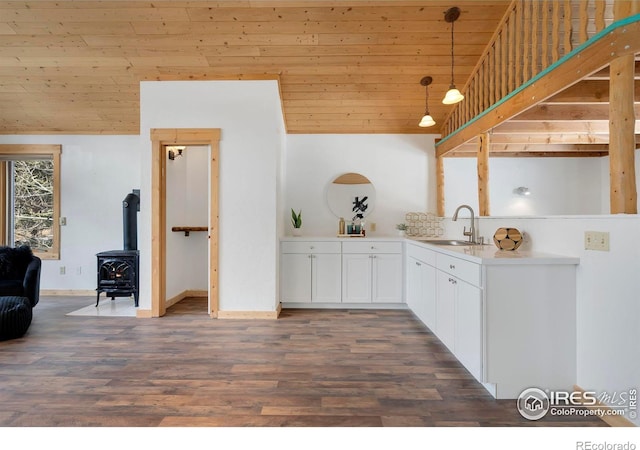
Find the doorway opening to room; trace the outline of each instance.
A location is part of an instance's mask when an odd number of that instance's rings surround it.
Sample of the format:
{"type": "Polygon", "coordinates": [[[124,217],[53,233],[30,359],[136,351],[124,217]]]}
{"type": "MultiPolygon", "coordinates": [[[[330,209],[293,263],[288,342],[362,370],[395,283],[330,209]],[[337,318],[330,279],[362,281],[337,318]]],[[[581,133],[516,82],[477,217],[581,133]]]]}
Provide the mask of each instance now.
{"type": "Polygon", "coordinates": [[[208,216],[209,194],[208,184],[209,172],[208,162],[210,149],[208,145],[193,146],[177,145],[166,145],[165,150],[168,159],[165,173],[166,187],[166,268],[165,292],[167,312],[173,314],[203,314],[207,312],[208,284],[208,216]]]}
{"type": "Polygon", "coordinates": [[[152,149],[152,234],[151,317],[162,317],[167,308],[185,298],[207,296],[207,311],[212,318],[216,318],[219,310],[218,285],[218,231],[219,129],[151,129],[152,149]]]}

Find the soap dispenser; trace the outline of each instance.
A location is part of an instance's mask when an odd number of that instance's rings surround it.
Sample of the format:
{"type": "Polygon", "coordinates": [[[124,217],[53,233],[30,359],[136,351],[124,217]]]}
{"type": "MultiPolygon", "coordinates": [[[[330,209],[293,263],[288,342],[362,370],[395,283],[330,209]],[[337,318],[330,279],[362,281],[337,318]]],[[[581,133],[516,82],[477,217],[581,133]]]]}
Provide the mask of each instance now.
{"type": "Polygon", "coordinates": [[[340,217],[339,224],[339,233],[340,235],[344,235],[345,233],[345,221],[343,217],[340,217]]]}

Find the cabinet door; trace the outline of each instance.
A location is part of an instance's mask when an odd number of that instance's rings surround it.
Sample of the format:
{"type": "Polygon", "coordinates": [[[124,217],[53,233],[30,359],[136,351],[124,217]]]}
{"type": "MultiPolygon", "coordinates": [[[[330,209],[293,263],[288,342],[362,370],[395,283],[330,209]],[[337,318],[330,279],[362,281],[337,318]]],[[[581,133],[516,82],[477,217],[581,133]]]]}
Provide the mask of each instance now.
{"type": "Polygon", "coordinates": [[[341,300],[341,280],[342,276],[341,267],[341,254],[313,254],[312,259],[311,293],[312,302],[323,303],[339,303],[341,300]]]}
{"type": "Polygon", "coordinates": [[[410,257],[407,260],[407,303],[409,307],[414,313],[431,331],[435,333],[436,319],[436,269],[432,266],[414,258],[410,257]]]}
{"type": "Polygon", "coordinates": [[[448,347],[451,352],[455,353],[455,308],[456,282],[455,278],[448,274],[438,270],[437,275],[436,317],[436,334],[441,341],[448,347]]]}
{"type": "Polygon", "coordinates": [[[426,264],[422,264],[421,268],[422,286],[422,306],[420,309],[421,312],[419,317],[431,331],[435,333],[436,327],[437,308],[436,307],[436,268],[426,264]]]}
{"type": "Polygon", "coordinates": [[[414,314],[419,318],[424,321],[420,313],[422,293],[423,292],[422,279],[422,262],[412,257],[407,257],[407,295],[406,297],[407,305],[414,314]]]}
{"type": "Polygon", "coordinates": [[[281,254],[281,300],[283,302],[311,302],[311,255],[307,254],[281,254]]]}
{"type": "Polygon", "coordinates": [[[455,319],[456,324],[455,329],[455,355],[459,360],[476,379],[482,381],[483,342],[482,341],[483,332],[482,319],[482,294],[481,290],[474,286],[458,279],[457,286],[455,319]]]}
{"type": "Polygon", "coordinates": [[[343,282],[342,287],[342,301],[345,303],[371,303],[372,274],[372,260],[371,255],[365,254],[343,254],[342,257],[343,282]]]}
{"type": "Polygon", "coordinates": [[[402,277],[402,254],[374,254],[372,259],[373,279],[372,302],[376,303],[401,303],[403,290],[402,277]]]}

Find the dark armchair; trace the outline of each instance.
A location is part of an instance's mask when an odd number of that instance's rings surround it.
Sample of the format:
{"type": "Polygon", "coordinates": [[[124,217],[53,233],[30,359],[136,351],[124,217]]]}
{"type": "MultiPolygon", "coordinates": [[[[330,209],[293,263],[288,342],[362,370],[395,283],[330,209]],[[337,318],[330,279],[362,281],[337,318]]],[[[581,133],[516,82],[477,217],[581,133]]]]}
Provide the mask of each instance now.
{"type": "Polygon", "coordinates": [[[32,308],[39,302],[41,259],[33,254],[29,246],[12,247],[0,246],[0,297],[11,296],[28,298],[32,308]]]}

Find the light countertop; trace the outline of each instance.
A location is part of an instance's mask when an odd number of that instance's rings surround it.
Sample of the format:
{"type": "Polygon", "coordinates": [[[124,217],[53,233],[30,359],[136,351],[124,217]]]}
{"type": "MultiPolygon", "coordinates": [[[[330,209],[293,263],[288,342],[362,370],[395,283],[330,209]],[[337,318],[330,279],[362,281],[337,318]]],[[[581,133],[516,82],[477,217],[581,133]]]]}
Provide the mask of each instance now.
{"type": "MultiPolygon", "coordinates": [[[[304,236],[296,237],[290,236],[282,237],[280,241],[319,242],[337,241],[342,242],[374,241],[400,242],[421,247],[451,256],[460,258],[475,263],[489,265],[510,265],[555,264],[576,265],[580,262],[578,257],[530,251],[519,249],[514,251],[500,250],[493,244],[466,246],[451,246],[430,244],[429,239],[393,236],[381,236],[377,235],[372,237],[342,237],[320,236],[304,236]]],[[[443,240],[441,236],[434,240],[443,240]]]]}
{"type": "Polygon", "coordinates": [[[429,244],[429,240],[424,238],[418,239],[406,238],[407,243],[425,248],[480,264],[491,265],[501,265],[512,264],[516,265],[547,264],[556,264],[575,265],[579,264],[579,258],[570,256],[537,252],[519,249],[514,251],[498,249],[494,244],[459,246],[452,246],[429,244]]]}

